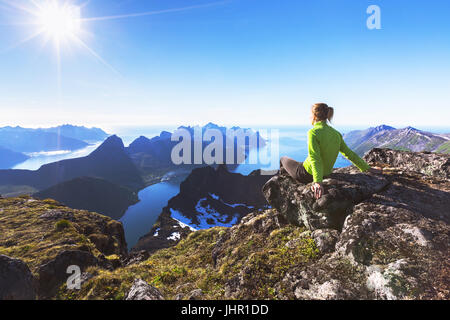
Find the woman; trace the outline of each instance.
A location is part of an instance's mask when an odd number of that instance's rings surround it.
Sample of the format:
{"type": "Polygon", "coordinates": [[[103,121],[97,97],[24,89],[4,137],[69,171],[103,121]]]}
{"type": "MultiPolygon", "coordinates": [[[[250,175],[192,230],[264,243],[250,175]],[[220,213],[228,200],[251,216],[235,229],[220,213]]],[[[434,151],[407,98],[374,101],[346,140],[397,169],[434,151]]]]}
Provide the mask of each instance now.
{"type": "Polygon", "coordinates": [[[324,189],[322,184],[323,178],[331,174],[335,163],[340,152],[363,172],[381,173],[381,170],[373,169],[362,159],[347,146],[339,132],[326,123],[331,121],[334,114],[334,109],[323,103],[319,103],[312,106],[312,123],[314,127],[308,133],[308,156],[303,164],[287,157],[282,157],[280,163],[280,167],[285,170],[292,177],[298,181],[305,184],[313,182],[312,189],[317,200],[320,199],[324,193],[324,189]]]}

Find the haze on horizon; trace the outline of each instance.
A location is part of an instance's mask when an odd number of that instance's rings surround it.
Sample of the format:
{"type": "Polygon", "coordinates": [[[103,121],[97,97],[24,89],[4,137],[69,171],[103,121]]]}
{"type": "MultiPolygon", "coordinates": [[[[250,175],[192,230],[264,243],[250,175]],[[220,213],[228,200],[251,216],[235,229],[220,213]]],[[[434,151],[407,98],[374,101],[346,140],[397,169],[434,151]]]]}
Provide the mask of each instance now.
{"type": "MultiPolygon", "coordinates": [[[[30,0],[0,0],[0,126],[46,127],[67,123],[111,129],[120,126],[189,125],[211,122],[234,125],[303,125],[309,123],[309,106],[318,101],[328,103],[336,109],[335,124],[365,127],[386,124],[398,127],[448,126],[450,115],[450,23],[448,19],[449,1],[326,0],[306,1],[231,0],[216,2],[212,0],[156,0],[143,2],[138,0],[56,1],[62,7],[66,2],[79,10],[79,17],[61,31],[59,18],[49,20],[49,10],[37,11],[30,0]],[[382,30],[370,30],[366,27],[367,7],[373,3],[381,7],[382,30]]],[[[44,7],[48,0],[35,1],[44,7]]]]}

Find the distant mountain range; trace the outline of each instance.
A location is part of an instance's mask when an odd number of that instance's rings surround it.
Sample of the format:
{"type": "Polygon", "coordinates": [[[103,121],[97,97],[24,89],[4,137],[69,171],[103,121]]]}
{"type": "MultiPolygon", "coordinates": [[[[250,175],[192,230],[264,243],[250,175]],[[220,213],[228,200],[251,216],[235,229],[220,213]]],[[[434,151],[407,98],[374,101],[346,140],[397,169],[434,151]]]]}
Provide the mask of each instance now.
{"type": "MultiPolygon", "coordinates": [[[[143,137],[136,139],[127,149],[120,138],[114,135],[109,137],[94,151],[86,157],[64,160],[44,165],[36,171],[26,170],[0,170],[0,189],[4,195],[13,196],[23,194],[36,194],[39,198],[50,197],[74,208],[100,212],[114,218],[120,217],[126,210],[128,206],[136,202],[136,193],[147,186],[160,181],[168,173],[177,168],[192,168],[204,166],[206,164],[176,166],[171,159],[172,147],[179,142],[171,142],[172,133],[162,132],[160,136],[150,139],[143,137]],[[99,190],[103,186],[105,190],[99,190]],[[85,192],[91,190],[91,194],[85,192]]],[[[237,141],[235,145],[238,151],[246,153],[246,142],[239,146],[237,141]]],[[[226,128],[211,124],[201,129],[212,128],[225,132],[226,128]]],[[[189,131],[193,132],[195,128],[187,127],[180,127],[189,131]]]]}
{"type": "Polygon", "coordinates": [[[58,135],[83,141],[88,142],[104,141],[109,135],[106,132],[99,128],[94,127],[92,128],[87,128],[83,126],[75,126],[68,124],[66,124],[61,126],[53,127],[46,129],[39,129],[48,132],[59,134],[58,135]]]}
{"type": "MultiPolygon", "coordinates": [[[[161,174],[178,168],[182,168],[191,170],[195,168],[207,165],[206,163],[194,164],[194,131],[201,129],[202,134],[207,130],[216,130],[221,133],[223,140],[223,148],[222,152],[224,156],[233,149],[235,152],[235,164],[239,154],[245,157],[251,147],[248,141],[241,143],[229,135],[228,128],[219,126],[213,123],[209,123],[203,127],[191,127],[181,126],[173,133],[164,131],[158,136],[149,139],[142,136],[131,143],[127,149],[127,152],[142,174],[144,181],[150,185],[161,178],[161,174]],[[191,140],[191,157],[190,161],[191,165],[187,164],[181,165],[175,165],[171,158],[172,149],[180,142],[172,141],[172,136],[178,134],[181,130],[185,130],[190,134],[191,140]]],[[[250,139],[253,138],[259,143],[260,148],[266,144],[265,140],[260,137],[259,133],[247,128],[234,127],[230,130],[243,130],[250,139]]],[[[203,150],[212,142],[202,142],[202,150],[203,150]]],[[[228,167],[233,167],[233,164],[228,167]]]]}
{"type": "Polygon", "coordinates": [[[373,148],[387,148],[397,150],[420,152],[450,153],[450,134],[437,134],[423,131],[410,127],[398,129],[386,125],[382,125],[377,127],[363,130],[352,131],[344,135],[344,139],[349,147],[361,156],[373,148]]]}
{"type": "Polygon", "coordinates": [[[28,155],[24,153],[34,153],[67,150],[71,151],[81,149],[88,146],[88,142],[103,141],[109,135],[99,128],[90,128],[68,125],[42,129],[34,129],[8,126],[0,128],[0,169],[9,168],[28,159],[28,155]]]}
{"type": "Polygon", "coordinates": [[[126,152],[122,140],[116,136],[111,136],[93,152],[89,155],[85,157],[59,161],[45,165],[36,171],[26,170],[0,170],[0,183],[3,185],[16,185],[31,186],[39,190],[43,190],[60,183],[80,177],[92,177],[104,179],[113,183],[124,186],[136,191],[143,188],[144,184],[138,171],[126,152]]]}

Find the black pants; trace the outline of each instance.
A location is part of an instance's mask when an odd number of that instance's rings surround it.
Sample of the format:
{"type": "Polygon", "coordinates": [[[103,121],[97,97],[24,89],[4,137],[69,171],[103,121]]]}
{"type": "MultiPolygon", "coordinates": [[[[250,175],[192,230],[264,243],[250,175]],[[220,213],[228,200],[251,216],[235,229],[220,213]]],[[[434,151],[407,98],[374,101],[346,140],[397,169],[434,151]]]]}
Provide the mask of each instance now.
{"type": "Polygon", "coordinates": [[[289,175],[296,180],[301,183],[307,184],[313,182],[313,176],[307,172],[303,165],[303,163],[299,162],[296,161],[288,157],[282,157],[280,161],[280,169],[284,168],[289,175]]]}

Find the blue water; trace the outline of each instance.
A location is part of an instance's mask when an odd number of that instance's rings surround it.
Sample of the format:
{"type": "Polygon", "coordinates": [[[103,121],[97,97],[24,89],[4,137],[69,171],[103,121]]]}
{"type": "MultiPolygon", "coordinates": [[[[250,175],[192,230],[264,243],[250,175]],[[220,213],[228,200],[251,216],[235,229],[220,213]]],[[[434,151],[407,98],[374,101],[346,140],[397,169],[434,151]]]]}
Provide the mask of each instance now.
{"type": "Polygon", "coordinates": [[[85,147],[85,148],[73,151],[42,152],[40,153],[27,154],[31,157],[29,159],[13,167],[12,169],[37,170],[43,165],[63,160],[75,158],[84,157],[88,155],[97,148],[103,142],[98,142],[85,147]]]}
{"type": "Polygon", "coordinates": [[[125,214],[120,220],[123,224],[128,248],[130,249],[136,244],[140,237],[148,233],[156,221],[163,208],[167,205],[167,201],[179,193],[179,183],[162,182],[148,187],[139,192],[139,196],[140,202],[132,206],[130,206],[125,214]]]}

